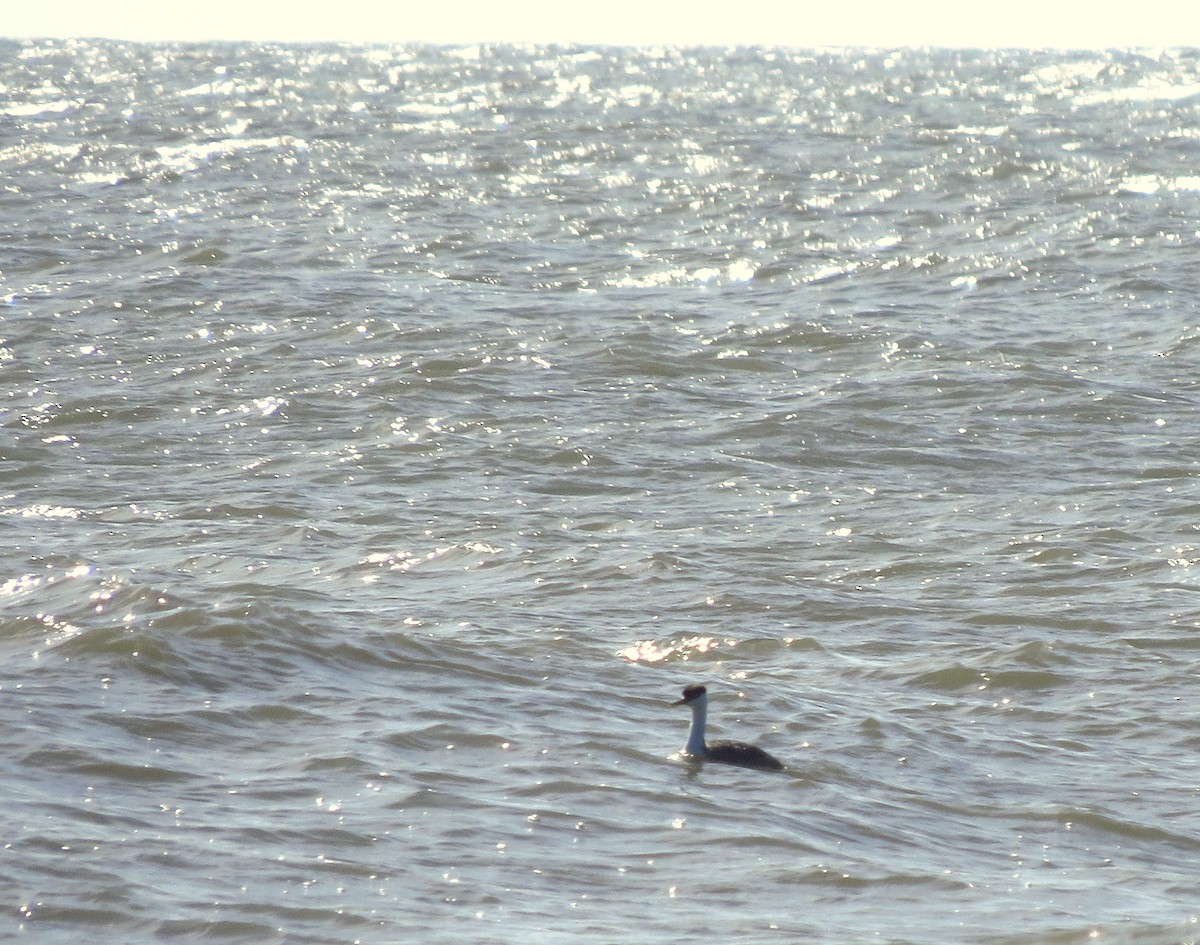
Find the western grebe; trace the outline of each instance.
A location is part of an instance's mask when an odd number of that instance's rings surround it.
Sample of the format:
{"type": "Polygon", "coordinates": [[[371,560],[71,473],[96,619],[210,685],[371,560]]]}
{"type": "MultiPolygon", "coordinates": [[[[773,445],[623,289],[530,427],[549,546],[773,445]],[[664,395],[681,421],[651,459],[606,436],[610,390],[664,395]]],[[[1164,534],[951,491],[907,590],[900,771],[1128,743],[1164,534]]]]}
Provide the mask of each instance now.
{"type": "Polygon", "coordinates": [[[672,706],[688,705],[693,713],[688,739],[684,750],[687,755],[700,759],[747,767],[771,770],[782,770],[784,766],[779,760],[757,746],[731,741],[706,742],[705,737],[707,706],[707,693],[705,685],[692,684],[683,688],[683,698],[673,703],[672,706]]]}

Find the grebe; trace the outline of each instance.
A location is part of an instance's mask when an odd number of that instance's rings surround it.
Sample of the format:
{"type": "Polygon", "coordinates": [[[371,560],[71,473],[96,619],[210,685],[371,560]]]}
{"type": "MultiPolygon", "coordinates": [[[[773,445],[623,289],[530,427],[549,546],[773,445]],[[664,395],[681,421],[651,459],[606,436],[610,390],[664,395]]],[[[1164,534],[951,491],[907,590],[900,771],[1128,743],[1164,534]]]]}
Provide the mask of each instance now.
{"type": "Polygon", "coordinates": [[[757,746],[731,741],[719,741],[709,744],[705,739],[707,704],[706,686],[694,684],[683,688],[683,698],[673,703],[672,706],[687,705],[692,709],[692,720],[687,743],[684,750],[686,754],[699,759],[747,767],[771,770],[782,770],[784,766],[779,760],[757,746]]]}

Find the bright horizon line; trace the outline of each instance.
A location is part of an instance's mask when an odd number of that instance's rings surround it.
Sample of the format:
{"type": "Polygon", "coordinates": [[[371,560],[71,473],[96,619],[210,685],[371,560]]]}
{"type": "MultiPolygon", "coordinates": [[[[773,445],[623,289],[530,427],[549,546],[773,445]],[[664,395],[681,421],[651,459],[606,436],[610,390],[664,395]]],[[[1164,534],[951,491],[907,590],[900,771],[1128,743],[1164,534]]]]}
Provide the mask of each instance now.
{"type": "Polygon", "coordinates": [[[837,47],[1049,48],[1087,49],[1200,47],[1200,7],[1181,12],[1175,0],[1142,0],[1135,12],[1101,11],[1083,0],[1008,0],[1001,17],[972,15],[967,0],[861,0],[832,14],[827,6],[815,13],[765,0],[742,0],[717,12],[698,14],[696,4],[670,0],[610,0],[594,6],[537,0],[512,0],[507,4],[469,0],[397,10],[396,0],[342,0],[334,5],[297,2],[289,4],[231,0],[210,0],[202,5],[183,6],[136,0],[110,5],[88,0],[45,0],[6,11],[0,35],[9,38],[98,38],[137,41],[248,41],[294,43],[429,43],[455,45],[490,42],[614,46],[756,46],[806,48],[837,47]]]}

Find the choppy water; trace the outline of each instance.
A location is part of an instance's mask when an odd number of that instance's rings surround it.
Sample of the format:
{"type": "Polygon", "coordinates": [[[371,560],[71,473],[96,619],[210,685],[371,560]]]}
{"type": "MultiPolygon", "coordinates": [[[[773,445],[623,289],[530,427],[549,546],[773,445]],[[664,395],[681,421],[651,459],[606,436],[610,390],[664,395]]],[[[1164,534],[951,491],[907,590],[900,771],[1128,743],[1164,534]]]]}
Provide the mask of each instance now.
{"type": "Polygon", "coordinates": [[[0,315],[3,449],[0,520],[1,929],[40,942],[852,942],[975,943],[1192,942],[1200,929],[1200,717],[1196,709],[1200,519],[1200,59],[1195,54],[705,51],[550,48],[195,47],[33,42],[0,44],[0,315]],[[664,705],[693,680],[710,685],[714,733],[756,740],[790,764],[784,776],[679,762],[687,718],[664,705]]]}

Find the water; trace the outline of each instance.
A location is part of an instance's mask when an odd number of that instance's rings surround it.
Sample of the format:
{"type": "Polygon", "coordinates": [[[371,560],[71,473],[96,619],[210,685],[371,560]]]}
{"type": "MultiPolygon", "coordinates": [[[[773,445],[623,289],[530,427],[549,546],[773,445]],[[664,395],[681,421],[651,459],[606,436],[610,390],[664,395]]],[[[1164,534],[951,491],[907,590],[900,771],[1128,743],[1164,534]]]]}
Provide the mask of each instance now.
{"type": "Polygon", "coordinates": [[[657,49],[191,46],[26,42],[0,46],[3,436],[0,713],[3,934],[44,942],[653,942],[1176,943],[1196,940],[1200,891],[1197,660],[1200,138],[1200,61],[1195,54],[657,49]],[[680,762],[687,712],[665,707],[689,681],[709,684],[713,735],[755,740],[790,765],[782,776],[680,762]]]}

